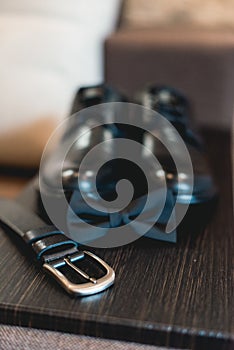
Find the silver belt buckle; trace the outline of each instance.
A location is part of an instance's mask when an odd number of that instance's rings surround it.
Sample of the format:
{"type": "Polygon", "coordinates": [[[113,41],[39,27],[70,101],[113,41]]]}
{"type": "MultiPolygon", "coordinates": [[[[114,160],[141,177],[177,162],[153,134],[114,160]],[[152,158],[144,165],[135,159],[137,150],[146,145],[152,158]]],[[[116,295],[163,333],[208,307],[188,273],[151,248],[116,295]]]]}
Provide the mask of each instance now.
{"type": "Polygon", "coordinates": [[[109,287],[114,283],[115,277],[115,273],[113,269],[105,262],[100,258],[94,254],[90,252],[86,251],[77,251],[77,253],[71,255],[51,262],[47,262],[43,264],[43,268],[58,281],[61,286],[70,294],[77,296],[86,296],[98,293],[103,291],[109,287]],[[86,273],[74,264],[74,262],[79,260],[85,258],[85,256],[91,257],[94,261],[98,263],[106,272],[104,276],[98,279],[91,277],[86,273]],[[66,265],[71,268],[84,278],[90,282],[84,283],[76,284],[70,281],[58,268],[66,265]]]}

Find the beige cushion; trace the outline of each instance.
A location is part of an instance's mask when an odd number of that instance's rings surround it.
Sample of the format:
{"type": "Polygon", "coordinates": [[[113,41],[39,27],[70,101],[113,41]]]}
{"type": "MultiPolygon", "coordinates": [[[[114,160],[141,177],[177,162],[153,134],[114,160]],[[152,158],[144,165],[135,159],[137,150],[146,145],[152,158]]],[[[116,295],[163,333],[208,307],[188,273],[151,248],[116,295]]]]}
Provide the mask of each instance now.
{"type": "Polygon", "coordinates": [[[126,0],[123,16],[123,25],[126,26],[149,27],[163,25],[169,26],[170,25],[182,25],[186,24],[211,28],[216,27],[230,27],[234,28],[234,22],[233,18],[234,10],[234,0],[185,0],[184,1],[178,0],[169,1],[161,0],[126,0]]]}

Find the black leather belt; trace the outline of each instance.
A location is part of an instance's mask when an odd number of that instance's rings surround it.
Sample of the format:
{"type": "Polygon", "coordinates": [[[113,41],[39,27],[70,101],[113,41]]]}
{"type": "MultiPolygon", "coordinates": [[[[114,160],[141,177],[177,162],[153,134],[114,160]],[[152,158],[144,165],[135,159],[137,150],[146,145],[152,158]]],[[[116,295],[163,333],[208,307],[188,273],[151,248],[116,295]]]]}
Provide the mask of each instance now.
{"type": "Polygon", "coordinates": [[[25,242],[34,251],[37,260],[41,262],[43,269],[55,278],[66,291],[73,295],[84,296],[98,293],[106,289],[113,284],[115,278],[115,274],[112,268],[101,259],[92,253],[87,251],[82,251],[78,249],[78,243],[68,238],[59,230],[54,226],[46,225],[44,221],[34,213],[27,210],[18,203],[14,201],[5,199],[0,199],[0,221],[6,225],[22,238],[25,242]],[[86,257],[90,258],[99,264],[101,268],[105,271],[105,275],[98,279],[91,277],[77,266],[79,264],[73,264],[86,257]],[[88,282],[76,284],[70,281],[59,269],[65,265],[72,269],[88,282]]]}

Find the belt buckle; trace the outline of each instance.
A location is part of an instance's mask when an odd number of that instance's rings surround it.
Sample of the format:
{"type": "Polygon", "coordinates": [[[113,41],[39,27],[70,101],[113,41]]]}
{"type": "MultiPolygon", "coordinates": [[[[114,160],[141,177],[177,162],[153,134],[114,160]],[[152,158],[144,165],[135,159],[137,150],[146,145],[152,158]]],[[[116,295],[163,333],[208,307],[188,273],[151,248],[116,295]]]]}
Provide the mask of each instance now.
{"type": "Polygon", "coordinates": [[[65,256],[66,257],[51,262],[47,262],[43,264],[43,268],[58,281],[61,286],[70,294],[77,296],[86,296],[98,293],[103,291],[109,287],[114,283],[115,273],[113,269],[104,261],[93,253],[86,251],[77,251],[77,253],[71,255],[65,256]],[[77,266],[73,264],[76,261],[84,258],[86,256],[91,257],[94,261],[98,263],[106,271],[105,275],[98,279],[91,277],[77,266]],[[66,265],[70,267],[89,282],[85,283],[81,283],[77,284],[70,281],[58,268],[66,265]]]}

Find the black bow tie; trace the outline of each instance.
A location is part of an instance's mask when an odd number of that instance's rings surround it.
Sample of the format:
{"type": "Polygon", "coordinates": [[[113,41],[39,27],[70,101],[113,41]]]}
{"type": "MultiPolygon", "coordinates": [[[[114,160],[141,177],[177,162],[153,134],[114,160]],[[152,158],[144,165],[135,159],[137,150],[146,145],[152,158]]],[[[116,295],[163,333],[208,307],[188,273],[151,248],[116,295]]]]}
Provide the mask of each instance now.
{"type": "MultiPolygon", "coordinates": [[[[131,234],[134,239],[141,237],[143,232],[147,232],[146,236],[155,239],[176,242],[176,230],[170,233],[166,233],[166,226],[171,217],[171,220],[175,220],[172,213],[175,203],[175,199],[170,190],[167,191],[166,200],[164,199],[163,189],[160,188],[151,193],[134,199],[127,207],[120,211],[110,212],[108,207],[105,208],[100,206],[100,210],[93,209],[93,206],[89,206],[86,201],[78,190],[74,191],[71,197],[67,214],[67,220],[69,233],[71,238],[81,243],[86,244],[92,242],[96,244],[99,239],[100,243],[103,237],[112,233],[108,233],[110,228],[115,228],[130,224],[132,230],[131,234]],[[149,205],[145,206],[148,195],[149,205]]],[[[123,239],[123,237],[118,237],[109,237],[113,240],[123,239]]]]}

